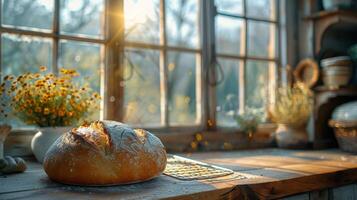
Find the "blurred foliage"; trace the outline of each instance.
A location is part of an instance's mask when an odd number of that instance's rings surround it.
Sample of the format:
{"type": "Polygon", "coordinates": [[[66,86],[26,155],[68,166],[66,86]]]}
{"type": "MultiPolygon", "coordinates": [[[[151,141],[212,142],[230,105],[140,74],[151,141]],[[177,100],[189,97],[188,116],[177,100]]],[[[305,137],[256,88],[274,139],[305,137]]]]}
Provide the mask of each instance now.
{"type": "MultiPolygon", "coordinates": [[[[133,124],[151,126],[161,126],[161,96],[160,83],[161,79],[160,74],[160,52],[155,50],[135,49],[127,48],[125,55],[123,84],[124,86],[124,111],[125,109],[124,121],[133,124]]],[[[195,54],[183,52],[167,51],[168,85],[168,94],[169,124],[181,125],[196,124],[196,102],[196,70],[197,66],[195,54]]],[[[195,17],[198,12],[198,1],[194,0],[186,1],[180,0],[167,5],[167,16],[169,20],[167,34],[168,43],[177,46],[198,46],[198,19],[195,17]]],[[[159,33],[157,29],[158,20],[160,16],[158,0],[151,4],[147,1],[139,0],[125,1],[125,16],[128,16],[132,21],[126,21],[125,27],[126,33],[126,40],[150,43],[157,43],[157,37],[159,33]],[[136,6],[138,10],[134,11],[136,17],[130,9],[136,6]],[[138,12],[145,5],[147,9],[138,12]]]]}
{"type": "Polygon", "coordinates": [[[160,96],[160,86],[159,51],[127,48],[125,51],[124,70],[123,82],[121,83],[124,87],[124,121],[131,124],[151,125],[155,125],[159,126],[161,121],[160,96]]]}
{"type": "Polygon", "coordinates": [[[258,125],[262,122],[263,118],[262,116],[265,116],[259,110],[255,109],[246,109],[246,111],[242,114],[236,116],[235,118],[241,130],[246,133],[250,135],[251,138],[251,134],[256,132],[258,125]]]}

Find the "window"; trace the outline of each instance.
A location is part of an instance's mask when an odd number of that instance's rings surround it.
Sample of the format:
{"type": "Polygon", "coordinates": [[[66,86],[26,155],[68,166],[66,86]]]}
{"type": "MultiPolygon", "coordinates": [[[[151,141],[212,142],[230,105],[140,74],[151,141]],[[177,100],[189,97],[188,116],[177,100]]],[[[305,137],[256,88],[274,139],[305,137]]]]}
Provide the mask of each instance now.
{"type": "Polygon", "coordinates": [[[176,0],[170,1],[124,0],[125,46],[125,53],[124,74],[127,79],[124,83],[124,121],[135,125],[146,126],[166,127],[173,126],[194,126],[200,123],[200,108],[201,91],[199,85],[201,81],[201,59],[202,55],[201,51],[199,34],[200,22],[199,13],[200,1],[196,0],[178,1],[176,0]]]}
{"type": "Polygon", "coordinates": [[[217,59],[222,71],[222,82],[216,87],[217,101],[217,126],[235,126],[236,124],[232,116],[237,113],[242,113],[253,109],[260,110],[260,113],[264,114],[267,105],[272,98],[272,93],[269,88],[274,87],[277,62],[277,43],[278,23],[276,10],[278,6],[276,0],[259,0],[255,1],[241,0],[215,0],[218,11],[215,20],[215,26],[217,53],[217,59]]]}
{"type": "MultiPolygon", "coordinates": [[[[76,0],[78,1],[64,0],[1,0],[1,25],[0,29],[1,39],[1,76],[12,74],[17,75],[29,71],[33,72],[38,71],[39,66],[48,66],[52,72],[57,73],[59,68],[75,68],[81,74],[84,79],[80,80],[89,82],[93,88],[99,92],[100,88],[101,71],[104,63],[104,56],[103,51],[105,42],[104,37],[105,14],[104,10],[105,0],[76,0]]],[[[12,126],[24,126],[21,122],[17,120],[11,120],[12,126]]],[[[93,117],[98,119],[99,113],[93,117]]]]}
{"type": "MultiPolygon", "coordinates": [[[[278,45],[279,16],[277,10],[279,0],[259,0],[255,1],[241,0],[79,0],[1,0],[1,24],[0,28],[1,40],[1,75],[15,74],[37,70],[38,66],[43,65],[50,67],[53,72],[57,72],[60,67],[76,68],[85,79],[79,81],[88,81],[95,90],[100,91],[104,96],[103,114],[105,118],[116,119],[136,126],[169,130],[204,130],[210,128],[236,126],[233,115],[253,108],[263,110],[271,97],[270,87],[274,84],[279,55],[276,50],[278,45]]],[[[23,126],[20,122],[14,121],[14,126],[23,126]]]]}

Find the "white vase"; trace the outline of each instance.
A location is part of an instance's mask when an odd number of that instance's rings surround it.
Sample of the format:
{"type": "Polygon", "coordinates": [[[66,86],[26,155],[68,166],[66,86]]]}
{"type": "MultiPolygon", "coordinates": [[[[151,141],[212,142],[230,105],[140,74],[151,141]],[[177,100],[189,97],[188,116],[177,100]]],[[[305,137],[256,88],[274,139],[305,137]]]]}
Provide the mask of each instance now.
{"type": "Polygon", "coordinates": [[[308,147],[308,136],[306,128],[306,125],[298,126],[294,126],[287,124],[278,124],[278,127],[275,133],[277,143],[279,148],[298,149],[303,149],[308,147]]]}
{"type": "Polygon", "coordinates": [[[31,147],[32,151],[36,158],[38,162],[42,163],[45,155],[50,146],[63,134],[72,129],[70,128],[72,127],[41,127],[37,133],[36,133],[32,139],[31,143],[31,147]]]}
{"type": "Polygon", "coordinates": [[[0,159],[3,159],[4,157],[4,143],[6,138],[10,132],[11,130],[11,126],[7,125],[0,125],[0,159]]]}

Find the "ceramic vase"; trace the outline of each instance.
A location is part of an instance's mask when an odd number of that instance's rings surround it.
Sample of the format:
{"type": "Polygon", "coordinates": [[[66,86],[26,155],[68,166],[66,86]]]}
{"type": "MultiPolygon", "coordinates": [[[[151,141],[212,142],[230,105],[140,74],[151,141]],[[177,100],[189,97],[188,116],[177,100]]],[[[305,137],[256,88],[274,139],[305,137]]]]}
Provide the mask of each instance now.
{"type": "Polygon", "coordinates": [[[63,134],[70,130],[72,128],[70,127],[42,127],[37,130],[39,130],[34,136],[32,139],[31,143],[31,147],[32,151],[38,162],[42,163],[45,155],[50,146],[63,134]]]}
{"type": "Polygon", "coordinates": [[[279,124],[277,129],[275,132],[276,139],[278,147],[282,148],[295,149],[300,149],[307,148],[308,146],[308,136],[306,128],[306,125],[296,126],[291,125],[287,124],[279,124]]]}
{"type": "Polygon", "coordinates": [[[350,10],[356,8],[356,2],[355,4],[354,0],[322,0],[322,2],[324,10],[337,10],[339,9],[344,10],[350,10]]]}
{"type": "Polygon", "coordinates": [[[10,132],[11,130],[11,126],[7,125],[0,125],[0,159],[3,159],[4,157],[4,143],[6,138],[10,132]]]}

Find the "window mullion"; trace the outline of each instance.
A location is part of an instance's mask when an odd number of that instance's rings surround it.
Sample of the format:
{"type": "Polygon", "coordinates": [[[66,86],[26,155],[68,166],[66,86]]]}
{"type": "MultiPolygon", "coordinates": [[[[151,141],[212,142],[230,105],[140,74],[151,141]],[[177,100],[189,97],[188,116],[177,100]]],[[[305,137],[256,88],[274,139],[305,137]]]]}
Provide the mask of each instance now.
{"type": "MultiPolygon", "coordinates": [[[[161,124],[165,126],[163,127],[168,127],[169,121],[168,100],[168,81],[167,60],[167,50],[168,49],[164,48],[160,51],[160,96],[161,118],[161,124]]],[[[165,4],[165,0],[160,0],[160,44],[166,47],[167,43],[166,32],[166,27],[165,4]]]]}
{"type": "MultiPolygon", "coordinates": [[[[284,33],[282,32],[281,25],[283,23],[281,15],[282,15],[281,11],[282,12],[286,11],[281,7],[284,6],[285,6],[285,1],[283,2],[280,1],[282,0],[277,0],[276,3],[276,21],[278,22],[276,26],[277,36],[276,40],[277,40],[275,49],[276,47],[278,49],[277,54],[278,52],[277,58],[278,62],[276,62],[276,74],[279,70],[278,69],[283,65],[281,64],[286,63],[286,56],[283,56],[283,51],[284,49],[286,53],[286,46],[283,47],[282,36],[284,33]]],[[[281,77],[277,74],[274,75],[277,77],[276,82],[276,84],[280,83],[281,79],[281,77]]],[[[276,48],[275,50],[276,53],[276,48]]]]}
{"type": "Polygon", "coordinates": [[[209,30],[207,26],[208,22],[207,17],[207,11],[206,6],[208,1],[204,0],[199,0],[199,37],[201,53],[198,61],[196,65],[196,71],[197,75],[196,77],[198,82],[196,90],[197,100],[196,98],[197,104],[196,102],[197,110],[197,116],[198,122],[203,129],[206,129],[207,123],[209,117],[208,106],[207,108],[209,98],[208,93],[208,88],[207,79],[206,75],[207,67],[209,63],[209,59],[208,48],[209,50],[208,41],[208,36],[209,30]]]}
{"type": "MultiPolygon", "coordinates": [[[[0,31],[0,83],[2,79],[2,61],[1,63],[2,59],[2,32],[0,31]]],[[[2,4],[0,1],[0,28],[1,30],[2,24],[2,4]]]]}
{"type": "MultiPolygon", "coordinates": [[[[244,37],[244,54],[243,65],[239,65],[239,108],[239,112],[240,114],[244,112],[245,108],[245,97],[246,87],[245,89],[246,79],[245,68],[247,65],[248,44],[248,36],[247,32],[248,26],[248,20],[244,20],[244,28],[243,32],[242,37],[244,37]]],[[[243,0],[243,15],[246,19],[247,7],[247,0],[243,0]]]]}
{"type": "Polygon", "coordinates": [[[278,35],[280,39],[279,23],[280,21],[279,4],[279,0],[277,0],[275,4],[273,5],[272,12],[274,13],[277,24],[276,22],[275,24],[269,23],[270,27],[269,30],[270,40],[270,44],[269,52],[268,56],[271,58],[279,58],[276,60],[279,60],[281,53],[281,48],[278,48],[279,46],[279,41],[277,38],[278,35]],[[276,50],[278,49],[278,51],[276,50]]]}
{"type": "Polygon", "coordinates": [[[205,8],[206,13],[205,17],[208,23],[205,23],[207,26],[204,32],[206,32],[206,46],[202,46],[203,52],[206,50],[205,56],[206,56],[204,65],[207,91],[207,95],[206,112],[207,112],[206,116],[207,120],[206,122],[206,126],[208,130],[216,130],[216,109],[217,105],[216,96],[216,88],[212,83],[216,83],[216,68],[212,65],[216,64],[216,53],[215,49],[216,45],[215,30],[215,22],[216,10],[214,0],[205,1],[205,8]]]}
{"type": "Polygon", "coordinates": [[[223,16],[239,19],[245,20],[249,20],[259,22],[263,22],[276,24],[279,23],[275,20],[266,19],[253,17],[247,17],[245,14],[244,16],[232,14],[230,13],[220,12],[222,11],[218,12],[218,14],[223,16]]]}
{"type": "Polygon", "coordinates": [[[287,49],[283,47],[282,38],[281,26],[282,22],[281,15],[284,10],[280,7],[285,4],[285,2],[281,2],[280,0],[276,0],[275,9],[274,11],[276,15],[276,20],[277,22],[275,27],[274,28],[275,45],[274,52],[278,54],[275,57],[277,61],[275,62],[273,67],[271,63],[269,65],[269,88],[268,90],[270,99],[269,100],[268,108],[269,108],[270,104],[274,103],[276,94],[275,93],[275,88],[279,85],[281,81],[281,77],[278,73],[279,69],[280,68],[282,63],[286,63],[286,59],[282,58],[284,57],[282,52],[283,48],[285,50],[287,49]]]}
{"type": "Polygon", "coordinates": [[[60,17],[60,0],[55,0],[54,10],[53,23],[53,32],[54,36],[53,39],[52,58],[52,71],[56,74],[58,73],[58,69],[59,45],[59,27],[60,21],[59,23],[60,17]]]}
{"type": "Polygon", "coordinates": [[[124,87],[121,83],[123,80],[124,65],[123,67],[124,59],[124,20],[123,15],[124,11],[123,4],[123,0],[106,0],[106,20],[106,33],[105,35],[108,42],[105,45],[105,50],[106,58],[105,56],[104,79],[104,88],[101,88],[102,95],[104,98],[102,107],[103,107],[103,118],[113,120],[122,121],[124,113],[124,87]]]}

